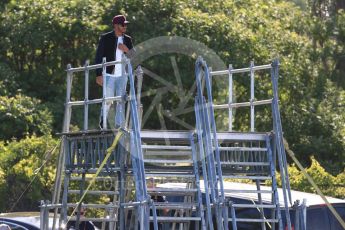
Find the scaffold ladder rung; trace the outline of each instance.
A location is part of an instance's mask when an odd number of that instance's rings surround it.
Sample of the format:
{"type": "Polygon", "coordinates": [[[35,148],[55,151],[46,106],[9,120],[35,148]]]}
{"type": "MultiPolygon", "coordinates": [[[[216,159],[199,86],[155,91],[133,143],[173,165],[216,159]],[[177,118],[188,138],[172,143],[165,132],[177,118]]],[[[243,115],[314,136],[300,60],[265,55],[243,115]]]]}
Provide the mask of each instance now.
{"type": "Polygon", "coordinates": [[[242,190],[238,189],[240,190],[232,189],[224,189],[224,192],[229,193],[272,193],[275,191],[267,190],[242,190]]]}
{"type": "Polygon", "coordinates": [[[246,166],[268,166],[271,164],[267,162],[221,162],[221,165],[231,165],[246,166]]]}
{"type": "Polygon", "coordinates": [[[223,175],[223,178],[226,179],[242,179],[257,180],[270,180],[273,178],[270,176],[253,176],[237,175],[223,175]]]}
{"type": "Polygon", "coordinates": [[[146,150],[146,149],[151,150],[160,150],[158,151],[165,150],[191,150],[191,147],[189,146],[185,146],[169,145],[142,145],[142,148],[146,150]]]}
{"type": "MultiPolygon", "coordinates": [[[[83,173],[94,174],[96,173],[98,169],[96,168],[90,168],[88,169],[69,169],[65,170],[65,173],[82,174],[83,173]]],[[[105,173],[116,172],[121,170],[120,167],[106,167],[102,169],[101,168],[100,173],[105,173]]]]}
{"type": "MultiPolygon", "coordinates": [[[[236,218],[236,220],[235,218],[236,222],[250,222],[265,223],[270,222],[277,223],[280,221],[277,219],[258,219],[242,218],[236,218]]],[[[231,218],[227,219],[230,221],[233,221],[233,219],[231,218]]]]}
{"type": "Polygon", "coordinates": [[[148,150],[144,151],[144,156],[156,156],[165,157],[178,156],[182,157],[180,156],[190,157],[191,155],[191,153],[186,151],[173,151],[175,152],[169,151],[146,151],[148,150]]]}
{"type": "MultiPolygon", "coordinates": [[[[119,192],[111,191],[96,191],[90,190],[86,193],[89,195],[119,195],[119,192]]],[[[68,190],[68,193],[71,194],[80,194],[80,190],[68,190]]]]}
{"type": "Polygon", "coordinates": [[[166,164],[175,164],[184,163],[188,163],[190,164],[194,162],[191,160],[172,160],[168,159],[164,160],[154,159],[145,159],[144,162],[147,163],[151,163],[166,164]]]}
{"type": "MultiPolygon", "coordinates": [[[[80,218],[80,221],[85,221],[100,222],[115,222],[119,220],[116,218],[80,218]]],[[[69,220],[74,221],[78,218],[74,217],[70,217],[72,218],[69,220]]]]}
{"type": "Polygon", "coordinates": [[[169,173],[161,173],[159,172],[155,173],[149,172],[151,173],[146,173],[146,176],[149,177],[176,177],[191,178],[195,178],[195,175],[193,174],[186,174],[185,172],[185,174],[173,172],[169,173]]]}
{"type": "Polygon", "coordinates": [[[148,188],[148,192],[153,193],[163,193],[161,194],[166,193],[173,193],[177,194],[182,193],[193,193],[197,192],[197,189],[186,189],[178,188],[180,189],[164,188],[148,188]]]}
{"type": "Polygon", "coordinates": [[[231,205],[235,208],[275,208],[278,206],[271,204],[233,204],[231,205]]]}
{"type": "Polygon", "coordinates": [[[89,177],[84,177],[86,178],[78,177],[71,177],[70,180],[73,181],[80,181],[82,180],[89,181],[93,180],[98,181],[116,181],[116,178],[112,177],[95,177],[97,178],[89,177]]]}
{"type": "MultiPolygon", "coordinates": [[[[199,217],[165,217],[159,216],[161,217],[157,217],[157,221],[160,222],[186,222],[195,221],[199,221],[202,219],[199,217]]],[[[150,221],[154,220],[153,219],[153,217],[150,217],[150,221]]]]}
{"type": "MultiPolygon", "coordinates": [[[[117,204],[110,204],[112,205],[106,204],[98,204],[88,203],[86,204],[82,204],[81,207],[86,208],[102,209],[117,208],[120,206],[117,204]]],[[[79,205],[76,203],[69,203],[68,202],[67,207],[75,207],[79,205]]]]}
{"type": "Polygon", "coordinates": [[[195,208],[198,204],[199,203],[183,203],[177,202],[179,203],[163,202],[155,202],[156,208],[157,209],[163,209],[167,208],[172,209],[191,209],[195,208]]]}
{"type": "Polygon", "coordinates": [[[250,147],[219,147],[219,150],[224,151],[234,151],[234,152],[238,151],[255,152],[266,152],[267,150],[267,148],[250,147]]]}

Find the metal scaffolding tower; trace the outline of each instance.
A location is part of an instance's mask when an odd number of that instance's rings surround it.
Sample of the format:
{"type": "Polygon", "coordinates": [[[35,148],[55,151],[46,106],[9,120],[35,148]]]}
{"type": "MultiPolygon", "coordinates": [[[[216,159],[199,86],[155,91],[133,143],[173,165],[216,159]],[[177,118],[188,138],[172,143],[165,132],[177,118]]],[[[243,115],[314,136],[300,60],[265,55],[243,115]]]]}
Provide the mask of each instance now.
{"type": "Polygon", "coordinates": [[[49,229],[49,224],[54,229],[64,229],[73,221],[75,229],[79,229],[79,224],[84,221],[92,221],[102,229],[181,229],[236,229],[239,222],[261,222],[261,229],[265,230],[267,225],[275,229],[283,230],[283,225],[279,199],[283,199],[285,204],[285,219],[289,230],[291,230],[290,219],[288,210],[291,199],[286,159],[283,144],[281,123],[278,102],[278,60],[269,65],[255,66],[252,62],[249,68],[233,69],[231,65],[227,70],[211,71],[201,57],[196,61],[195,70],[197,89],[194,108],[196,125],[195,130],[181,131],[141,130],[140,125],[141,112],[140,97],[143,72],[139,69],[134,72],[129,59],[124,57],[122,61],[107,62],[97,65],[90,65],[86,63],[84,67],[73,68],[69,65],[67,69],[67,87],[64,125],[62,135],[63,140],[56,175],[56,179],[52,203],[41,203],[41,229],[49,229]],[[106,73],[106,67],[120,63],[124,66],[123,73],[129,80],[129,90],[125,96],[106,97],[107,88],[103,85],[103,97],[98,99],[89,99],[89,72],[102,67],[104,80],[106,73]],[[103,109],[103,118],[104,130],[90,130],[89,125],[89,106],[97,104],[116,103],[126,103],[126,126],[115,129],[107,129],[107,115],[103,109]],[[260,70],[271,70],[273,98],[257,101],[254,96],[254,72],[260,70]],[[249,102],[233,103],[233,75],[238,73],[249,73],[251,81],[251,97],[249,102]],[[271,104],[273,128],[263,133],[255,132],[255,106],[271,104]],[[212,78],[228,75],[229,87],[228,103],[220,105],[214,104],[212,88],[212,78]],[[250,106],[250,132],[233,132],[233,109],[250,106]],[[78,73],[84,73],[84,100],[71,100],[73,76],[78,73]],[[72,108],[83,107],[83,131],[70,132],[72,108]],[[255,182],[256,190],[229,189],[224,187],[224,181],[244,179],[255,182]],[[227,109],[229,118],[228,131],[217,132],[215,109],[227,109]],[[230,197],[234,194],[253,193],[257,195],[259,202],[251,204],[235,203],[230,197]],[[253,217],[238,217],[238,211],[244,207],[259,210],[260,215],[253,217]],[[275,170],[278,165],[285,197],[278,197],[275,170]],[[271,193],[271,202],[263,204],[261,197],[263,193],[271,193]],[[271,181],[271,190],[261,190],[261,184],[266,181],[271,181]],[[91,214],[87,217],[81,216],[79,211],[87,208],[91,214]],[[49,210],[55,211],[53,220],[49,220],[49,210]],[[269,219],[264,209],[271,210],[269,219]]]}
{"type": "MultiPolygon", "coordinates": [[[[278,158],[278,164],[280,168],[284,197],[287,224],[289,229],[291,229],[288,203],[291,199],[289,182],[285,152],[282,142],[282,133],[279,109],[278,104],[278,61],[274,61],[271,65],[255,66],[251,63],[250,68],[234,69],[230,65],[228,70],[220,71],[210,71],[205,61],[200,57],[196,63],[195,71],[197,84],[197,95],[195,99],[195,105],[196,123],[200,146],[200,157],[206,161],[204,164],[207,169],[206,175],[208,179],[205,182],[205,192],[208,185],[210,192],[205,193],[211,195],[205,199],[212,204],[216,218],[217,229],[228,229],[228,221],[231,221],[232,229],[237,229],[237,222],[261,222],[261,229],[266,229],[265,223],[269,223],[275,228],[275,223],[278,223],[279,229],[283,229],[278,197],[276,180],[275,175],[275,158],[278,158]],[[236,146],[234,146],[234,141],[231,137],[219,138],[217,132],[214,109],[228,109],[229,113],[229,131],[232,131],[232,108],[250,106],[250,139],[246,139],[246,135],[241,133],[240,138],[236,140],[236,146]],[[273,89],[273,98],[269,99],[256,101],[254,97],[254,72],[257,70],[264,70],[271,69],[271,78],[273,89]],[[255,133],[254,107],[258,105],[264,105],[266,104],[272,104],[273,123],[274,135],[269,133],[263,134],[255,133]],[[234,103],[232,100],[233,96],[233,74],[250,72],[250,93],[251,97],[249,102],[234,103]],[[211,78],[225,74],[229,77],[229,100],[227,104],[219,105],[214,105],[212,95],[212,82],[211,78]],[[225,190],[223,184],[224,178],[231,179],[245,179],[255,181],[257,189],[252,191],[231,189],[232,190],[225,190]],[[244,205],[245,204],[237,204],[225,199],[224,192],[231,193],[254,193],[258,195],[259,204],[244,205]],[[255,218],[236,218],[236,208],[251,208],[260,210],[260,216],[255,218]],[[271,204],[262,204],[261,193],[272,193],[271,204]],[[260,182],[271,180],[272,187],[270,191],[260,189],[260,182]],[[272,218],[267,219],[264,212],[264,208],[268,208],[272,209],[272,218]],[[277,144],[272,149],[271,144],[272,141],[277,144]],[[223,144],[218,144],[221,139],[223,144]],[[229,220],[228,210],[231,217],[229,220]]],[[[210,229],[214,226],[209,225],[210,229]]]]}

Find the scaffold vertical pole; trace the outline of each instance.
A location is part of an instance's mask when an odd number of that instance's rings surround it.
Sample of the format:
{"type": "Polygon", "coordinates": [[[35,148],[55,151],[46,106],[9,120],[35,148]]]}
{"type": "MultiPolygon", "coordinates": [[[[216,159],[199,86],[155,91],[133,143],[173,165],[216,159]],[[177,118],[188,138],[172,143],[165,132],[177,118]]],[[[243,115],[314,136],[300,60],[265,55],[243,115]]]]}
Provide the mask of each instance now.
{"type": "Polygon", "coordinates": [[[67,66],[67,80],[66,93],[65,108],[64,119],[64,123],[63,127],[62,132],[68,132],[71,118],[71,111],[72,109],[70,105],[69,104],[71,96],[71,90],[72,86],[73,74],[71,70],[72,67],[69,63],[67,66]]]}
{"type": "Polygon", "coordinates": [[[86,131],[88,130],[88,122],[89,108],[88,104],[89,96],[89,71],[88,67],[89,65],[89,61],[88,59],[85,63],[85,74],[84,91],[84,125],[83,130],[86,131]]]}
{"type": "Polygon", "coordinates": [[[190,137],[190,141],[192,152],[192,157],[194,170],[195,178],[196,178],[195,182],[197,189],[197,196],[198,208],[197,213],[198,211],[200,218],[201,216],[201,229],[206,230],[206,226],[204,216],[204,214],[202,202],[202,196],[200,188],[200,182],[199,169],[197,157],[195,144],[194,141],[194,136],[191,132],[190,137]]]}
{"type": "MultiPolygon", "coordinates": [[[[208,178],[209,176],[207,166],[205,153],[203,140],[204,134],[202,127],[201,111],[199,99],[198,95],[196,98],[195,96],[195,107],[196,127],[197,134],[199,153],[199,158],[202,164],[201,166],[204,183],[205,192],[206,210],[207,215],[206,222],[206,223],[209,228],[210,229],[214,229],[213,225],[212,214],[210,195],[208,178]]],[[[212,194],[212,190],[211,188],[211,192],[212,194]]]]}
{"type": "Polygon", "coordinates": [[[230,63],[229,65],[228,72],[229,70],[228,79],[229,83],[228,98],[228,104],[229,108],[228,109],[228,117],[229,121],[228,128],[229,131],[232,131],[233,127],[233,110],[231,105],[233,102],[233,80],[232,71],[233,67],[230,63]]]}
{"type": "Polygon", "coordinates": [[[254,61],[251,61],[250,64],[250,99],[250,117],[251,121],[250,122],[251,132],[254,132],[255,130],[255,112],[254,103],[253,105],[255,98],[255,91],[254,93],[255,87],[255,80],[253,66],[254,68],[254,61]]]}
{"type": "Polygon", "coordinates": [[[288,174],[287,169],[287,165],[285,151],[283,141],[281,123],[279,111],[278,96],[278,72],[279,64],[276,59],[272,64],[271,76],[272,82],[273,92],[272,113],[273,117],[274,129],[277,152],[278,161],[281,175],[282,185],[284,199],[285,213],[285,218],[286,216],[288,230],[291,230],[291,222],[290,218],[288,200],[291,205],[291,195],[288,174]]]}
{"type": "Polygon", "coordinates": [[[102,86],[103,92],[102,109],[102,118],[101,116],[102,122],[102,129],[107,129],[107,113],[106,109],[107,105],[108,102],[106,101],[107,93],[107,86],[106,88],[107,82],[107,76],[105,62],[106,64],[106,59],[107,58],[103,57],[102,64],[102,74],[103,82],[102,86]]]}
{"type": "MultiPolygon", "coordinates": [[[[283,230],[283,228],[281,214],[279,202],[278,193],[278,187],[276,179],[276,175],[275,170],[276,172],[275,163],[273,156],[271,141],[272,141],[268,135],[266,137],[266,145],[268,153],[268,160],[270,163],[270,172],[272,179],[272,187],[273,189],[272,200],[276,205],[276,207],[274,215],[272,215],[272,218],[276,218],[274,217],[277,216],[279,225],[279,230],[283,230]]],[[[273,222],[272,224],[272,229],[274,230],[275,228],[275,226],[273,222]]]]}

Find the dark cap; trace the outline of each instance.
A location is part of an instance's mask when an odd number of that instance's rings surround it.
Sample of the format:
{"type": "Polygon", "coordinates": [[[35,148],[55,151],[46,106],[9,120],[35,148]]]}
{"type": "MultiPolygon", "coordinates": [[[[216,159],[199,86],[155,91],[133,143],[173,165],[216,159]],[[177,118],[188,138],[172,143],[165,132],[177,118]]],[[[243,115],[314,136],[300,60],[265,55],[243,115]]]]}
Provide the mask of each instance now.
{"type": "Polygon", "coordinates": [[[114,25],[115,24],[128,24],[129,22],[130,21],[126,21],[126,17],[123,15],[117,15],[115,16],[114,16],[112,21],[114,25]]]}

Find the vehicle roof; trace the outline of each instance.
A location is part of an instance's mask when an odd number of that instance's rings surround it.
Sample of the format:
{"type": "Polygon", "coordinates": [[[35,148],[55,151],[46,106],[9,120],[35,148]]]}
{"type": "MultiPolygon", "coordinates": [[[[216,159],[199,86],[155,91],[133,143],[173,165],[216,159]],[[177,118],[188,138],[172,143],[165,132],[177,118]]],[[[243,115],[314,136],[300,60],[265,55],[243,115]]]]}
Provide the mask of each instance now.
{"type": "MultiPolygon", "coordinates": [[[[40,228],[40,213],[38,212],[13,212],[11,213],[0,213],[0,219],[7,220],[12,220],[24,223],[32,226],[38,228],[40,228]]],[[[49,229],[52,229],[54,214],[55,213],[49,213],[49,229]]],[[[59,216],[57,219],[57,224],[59,221],[59,216]]],[[[95,230],[98,230],[97,226],[96,228],[95,226],[95,230]]]]}
{"type": "MultiPolygon", "coordinates": [[[[320,196],[316,194],[304,192],[293,190],[291,190],[291,193],[292,201],[300,200],[302,202],[303,199],[306,199],[306,205],[308,206],[321,205],[325,205],[325,203],[321,196],[320,196]]],[[[253,190],[257,189],[255,184],[250,184],[230,182],[224,182],[224,189],[234,189],[253,190]]],[[[249,198],[255,201],[258,201],[258,198],[256,194],[240,194],[235,194],[225,193],[226,196],[230,196],[237,197],[241,198],[245,195],[245,198],[249,198]]],[[[327,198],[328,202],[333,204],[338,203],[344,203],[345,205],[345,200],[340,199],[327,196],[326,195],[326,200],[327,198]]],[[[280,205],[283,206],[284,204],[282,197],[283,199],[283,190],[282,188],[278,188],[278,193],[280,205]]],[[[262,193],[262,198],[263,202],[270,202],[271,200],[271,194],[266,193],[262,193]]],[[[271,190],[271,187],[267,186],[260,186],[261,190],[271,190]]]]}
{"type": "MultiPolygon", "coordinates": [[[[7,217],[5,218],[10,217],[38,217],[40,216],[40,212],[36,212],[32,211],[24,212],[25,211],[21,212],[16,212],[4,213],[0,213],[0,217],[7,217]]],[[[54,213],[50,212],[49,215],[49,217],[54,217],[54,213]]],[[[59,217],[59,214],[58,215],[59,217]]]]}
{"type": "MultiPolygon", "coordinates": [[[[301,203],[306,198],[306,205],[309,206],[321,205],[325,205],[325,203],[319,195],[311,193],[304,192],[293,190],[291,190],[292,201],[300,200],[301,203]]],[[[256,184],[251,184],[232,182],[223,182],[224,190],[228,190],[232,189],[239,190],[256,190],[256,184]]],[[[258,201],[257,194],[251,193],[235,193],[225,192],[225,197],[230,197],[249,200],[258,201]]],[[[187,183],[165,183],[157,185],[157,187],[172,188],[172,189],[185,188],[187,183]]],[[[345,206],[345,200],[331,197],[327,196],[328,203],[334,204],[343,203],[345,206]]],[[[262,199],[264,203],[271,202],[271,194],[267,193],[262,193],[262,199]]],[[[284,207],[283,194],[283,190],[280,188],[278,188],[278,193],[280,205],[284,207]]],[[[260,186],[261,190],[271,190],[271,187],[267,186],[260,186]]],[[[201,180],[200,185],[202,192],[204,192],[204,184],[201,180]]]]}
{"type": "Polygon", "coordinates": [[[27,229],[32,230],[40,229],[40,226],[35,223],[21,219],[25,217],[20,218],[16,218],[12,217],[11,218],[5,217],[0,216],[0,222],[8,224],[13,224],[18,225],[27,229]]]}
{"type": "MultiPolygon", "coordinates": [[[[12,212],[10,213],[0,213],[0,218],[1,218],[18,221],[20,222],[29,224],[34,226],[40,228],[40,213],[38,212],[12,212]]],[[[51,230],[52,220],[54,213],[49,213],[49,219],[51,219],[49,222],[50,228],[51,230]]]]}
{"type": "Polygon", "coordinates": [[[14,220],[19,222],[28,224],[39,228],[40,226],[40,216],[38,215],[30,215],[28,212],[27,214],[23,213],[2,213],[1,215],[0,213],[0,218],[10,220],[14,220]],[[15,215],[18,214],[18,216],[15,215]]]}

